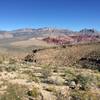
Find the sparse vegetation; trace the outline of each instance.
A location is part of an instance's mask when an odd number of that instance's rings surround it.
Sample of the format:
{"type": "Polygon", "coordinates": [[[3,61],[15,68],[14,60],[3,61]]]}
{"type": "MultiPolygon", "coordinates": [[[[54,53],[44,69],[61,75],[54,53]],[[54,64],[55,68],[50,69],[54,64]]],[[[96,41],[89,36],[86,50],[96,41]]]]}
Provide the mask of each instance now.
{"type": "Polygon", "coordinates": [[[92,93],[91,91],[75,91],[71,92],[71,100],[99,100],[100,94],[96,93],[92,93]]]}
{"type": "MultiPolygon", "coordinates": [[[[89,59],[88,60],[86,59],[88,66],[83,67],[83,63],[81,62],[84,57],[95,58],[99,60],[99,56],[100,48],[99,44],[86,44],[84,45],[77,45],[65,47],[47,48],[39,51],[35,53],[35,57],[37,61],[38,62],[26,62],[22,60],[24,59],[16,59],[11,57],[1,56],[0,61],[1,61],[0,66],[0,100],[49,100],[48,97],[52,100],[99,100],[100,94],[100,73],[98,69],[97,65],[94,64],[94,62],[88,63],[89,59]],[[92,63],[94,68],[90,67],[92,63]],[[91,52],[93,51],[97,51],[95,53],[91,52]]],[[[31,58],[32,61],[35,58],[31,58]]]]}
{"type": "Polygon", "coordinates": [[[9,64],[15,64],[17,62],[16,59],[10,58],[9,60],[9,64]]]}
{"type": "Polygon", "coordinates": [[[25,97],[27,88],[24,86],[16,84],[12,85],[14,84],[8,84],[6,92],[2,95],[0,96],[0,100],[23,100],[25,97]]]}
{"type": "MultiPolygon", "coordinates": [[[[27,93],[29,97],[30,98],[32,99],[33,97],[33,100],[35,99],[36,100],[41,100],[42,96],[39,90],[39,88],[33,86],[32,90],[27,92],[27,93]]],[[[29,99],[29,100],[30,100],[31,99],[29,99]]]]}
{"type": "Polygon", "coordinates": [[[45,89],[45,90],[51,92],[56,93],[57,91],[55,87],[54,86],[50,86],[46,88],[45,89]]]}
{"type": "Polygon", "coordinates": [[[91,85],[92,81],[92,77],[88,76],[85,76],[81,74],[79,75],[77,75],[76,79],[78,83],[79,81],[80,86],[81,84],[81,89],[84,90],[88,90],[91,85]]]}
{"type": "Polygon", "coordinates": [[[42,65],[42,69],[41,72],[43,76],[44,79],[48,78],[50,75],[51,77],[52,69],[50,65],[44,65],[43,67],[42,65]]]}

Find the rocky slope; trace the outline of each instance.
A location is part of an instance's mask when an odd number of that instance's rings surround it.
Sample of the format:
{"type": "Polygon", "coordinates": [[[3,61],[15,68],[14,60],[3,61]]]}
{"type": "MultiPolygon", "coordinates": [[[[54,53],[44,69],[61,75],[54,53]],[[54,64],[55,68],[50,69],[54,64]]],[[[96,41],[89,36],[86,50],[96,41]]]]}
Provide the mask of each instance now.
{"type": "Polygon", "coordinates": [[[48,48],[44,49],[37,49],[33,50],[33,54],[31,54],[25,57],[25,61],[29,61],[30,63],[30,61],[35,62],[41,64],[53,65],[60,66],[71,66],[75,65],[76,67],[76,65],[81,67],[84,68],[96,69],[100,70],[100,43],[91,43],[87,44],[82,44],[74,45],[53,47],[48,48]]]}
{"type": "Polygon", "coordinates": [[[95,67],[95,64],[99,62],[100,58],[100,43],[91,43],[93,44],[76,45],[63,47],[57,46],[59,47],[53,47],[41,49],[34,49],[31,54],[26,57],[25,58],[20,60],[17,58],[12,57],[14,58],[9,57],[9,59],[7,55],[0,55],[0,100],[99,100],[100,96],[100,73],[97,66],[95,67]],[[86,67],[82,66],[82,61],[84,64],[84,60],[89,63],[88,64],[92,67],[86,67]],[[97,68],[95,69],[91,69],[93,68],[97,68]]]}

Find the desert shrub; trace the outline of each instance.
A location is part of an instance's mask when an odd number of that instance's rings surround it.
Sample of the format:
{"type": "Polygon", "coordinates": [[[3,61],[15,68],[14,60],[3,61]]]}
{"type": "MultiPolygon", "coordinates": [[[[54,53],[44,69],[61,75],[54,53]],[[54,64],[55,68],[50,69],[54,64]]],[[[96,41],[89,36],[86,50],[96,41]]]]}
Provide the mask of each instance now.
{"type": "Polygon", "coordinates": [[[39,90],[40,89],[34,86],[33,87],[31,91],[30,89],[27,93],[29,97],[29,98],[33,98],[29,100],[42,100],[39,98],[42,98],[42,96],[39,90]]]}
{"type": "Polygon", "coordinates": [[[13,84],[9,84],[7,89],[5,93],[4,94],[0,96],[0,100],[23,100],[26,95],[26,90],[28,89],[24,86],[16,84],[12,85],[13,84]]]}
{"type": "Polygon", "coordinates": [[[0,64],[9,64],[10,60],[14,59],[13,58],[9,58],[11,57],[7,54],[0,54],[0,64]]]}
{"type": "Polygon", "coordinates": [[[9,64],[15,64],[16,62],[16,60],[12,58],[9,58],[9,64]]]}
{"type": "Polygon", "coordinates": [[[56,100],[70,100],[69,94],[68,90],[67,92],[65,91],[63,91],[63,93],[60,91],[56,91],[55,94],[57,98],[56,100]]]}
{"type": "MultiPolygon", "coordinates": [[[[97,79],[97,80],[96,84],[99,89],[100,89],[100,79],[97,79]]],[[[100,77],[99,76],[99,78],[100,78],[100,77]]]]}
{"type": "Polygon", "coordinates": [[[0,66],[0,72],[3,72],[4,70],[3,66],[0,66]]]}
{"type": "Polygon", "coordinates": [[[49,75],[50,77],[52,73],[52,69],[50,65],[45,65],[42,67],[42,71],[41,72],[43,76],[44,79],[45,77],[45,79],[49,77],[49,75]]]}
{"type": "Polygon", "coordinates": [[[75,78],[76,75],[74,74],[76,74],[74,70],[69,70],[68,68],[65,72],[65,77],[70,78],[75,78]]]}
{"type": "Polygon", "coordinates": [[[55,87],[54,86],[50,86],[46,88],[45,89],[45,90],[51,92],[55,93],[56,91],[55,87]]]}
{"type": "Polygon", "coordinates": [[[80,85],[81,83],[81,88],[82,90],[86,90],[89,89],[90,85],[91,85],[92,79],[90,76],[85,76],[81,74],[80,74],[76,76],[76,80],[80,85]]]}
{"type": "Polygon", "coordinates": [[[0,68],[0,72],[5,71],[9,72],[16,71],[18,69],[16,65],[11,65],[7,64],[9,65],[1,65],[0,68]]]}
{"type": "Polygon", "coordinates": [[[28,91],[27,95],[28,93],[28,96],[37,97],[39,96],[39,93],[38,88],[35,87],[31,90],[33,91],[28,91]]]}
{"type": "Polygon", "coordinates": [[[47,83],[50,84],[63,85],[65,81],[61,76],[52,76],[47,78],[47,83]]]}
{"type": "Polygon", "coordinates": [[[76,75],[75,70],[73,70],[67,69],[64,74],[65,74],[65,79],[67,83],[65,84],[69,85],[72,80],[73,82],[76,78],[76,75]]]}
{"type": "Polygon", "coordinates": [[[58,70],[58,66],[54,65],[53,69],[53,73],[54,72],[58,73],[59,69],[58,70]]]}
{"type": "Polygon", "coordinates": [[[0,55],[0,64],[1,64],[9,57],[3,56],[5,55],[0,55]]]}
{"type": "Polygon", "coordinates": [[[65,96],[61,95],[60,91],[57,95],[57,100],[69,100],[68,97],[63,97],[65,96]]]}
{"type": "Polygon", "coordinates": [[[18,68],[14,65],[10,65],[6,67],[5,66],[5,71],[10,72],[18,70],[16,69],[18,68]]]}
{"type": "Polygon", "coordinates": [[[33,74],[32,73],[30,77],[29,75],[30,79],[31,80],[38,83],[40,81],[38,77],[37,77],[33,74]]]}
{"type": "Polygon", "coordinates": [[[34,75],[34,73],[30,70],[27,70],[23,71],[23,73],[28,75],[29,76],[29,80],[39,83],[37,82],[40,82],[39,78],[34,75]]]}
{"type": "Polygon", "coordinates": [[[21,73],[24,74],[32,74],[32,71],[28,70],[25,70],[21,73]]]}
{"type": "Polygon", "coordinates": [[[76,91],[76,90],[70,93],[72,94],[69,96],[71,96],[71,100],[99,100],[99,98],[100,94],[96,93],[92,93],[91,91],[76,91]]]}
{"type": "Polygon", "coordinates": [[[97,82],[97,86],[100,90],[100,82],[97,82]]]}

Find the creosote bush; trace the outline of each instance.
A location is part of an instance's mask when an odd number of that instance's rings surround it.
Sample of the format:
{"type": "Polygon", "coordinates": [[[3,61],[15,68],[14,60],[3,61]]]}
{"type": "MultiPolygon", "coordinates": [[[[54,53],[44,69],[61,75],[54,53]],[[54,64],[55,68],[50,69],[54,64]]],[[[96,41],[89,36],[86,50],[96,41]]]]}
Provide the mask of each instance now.
{"type": "Polygon", "coordinates": [[[41,72],[44,78],[48,78],[50,75],[51,77],[52,69],[50,65],[45,65],[42,67],[42,71],[41,72]]]}
{"type": "Polygon", "coordinates": [[[92,80],[93,79],[89,76],[85,76],[81,74],[80,74],[76,76],[76,80],[80,85],[81,83],[81,89],[84,90],[88,90],[91,84],[92,80]]]}
{"type": "MultiPolygon", "coordinates": [[[[31,91],[30,89],[27,93],[29,97],[38,98],[39,98],[40,95],[41,97],[41,94],[38,88],[34,86],[33,87],[31,91]]],[[[37,100],[37,99],[36,98],[36,100],[37,100]]]]}

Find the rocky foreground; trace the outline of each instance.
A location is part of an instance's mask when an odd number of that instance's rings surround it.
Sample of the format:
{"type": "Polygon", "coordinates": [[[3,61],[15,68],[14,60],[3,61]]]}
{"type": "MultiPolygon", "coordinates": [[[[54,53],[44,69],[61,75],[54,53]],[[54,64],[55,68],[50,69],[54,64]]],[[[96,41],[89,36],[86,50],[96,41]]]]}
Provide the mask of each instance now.
{"type": "Polygon", "coordinates": [[[0,100],[99,100],[100,96],[100,48],[100,44],[98,43],[93,43],[95,44],[80,45],[63,47],[59,47],[49,48],[37,50],[33,50],[32,54],[30,54],[24,58],[20,60],[16,58],[12,58],[4,56],[5,55],[0,56],[0,100]]]}

